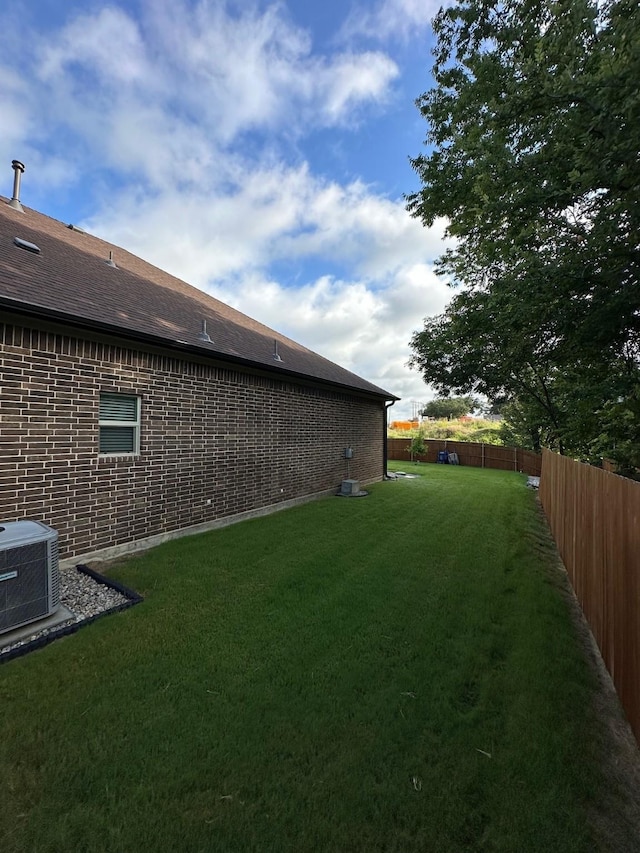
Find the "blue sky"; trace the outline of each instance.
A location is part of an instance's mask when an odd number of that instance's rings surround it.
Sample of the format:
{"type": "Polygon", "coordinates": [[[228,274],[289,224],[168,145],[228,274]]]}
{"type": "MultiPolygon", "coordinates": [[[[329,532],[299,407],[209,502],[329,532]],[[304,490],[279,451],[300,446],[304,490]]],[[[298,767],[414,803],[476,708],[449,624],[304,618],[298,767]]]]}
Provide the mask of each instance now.
{"type": "Polygon", "coordinates": [[[444,250],[442,222],[428,230],[407,215],[403,195],[419,187],[407,159],[421,152],[427,129],[413,102],[430,84],[433,0],[237,2],[218,0],[4,0],[0,14],[0,194],[11,195],[13,158],[26,163],[21,195],[24,203],[62,221],[74,223],[141,256],[403,398],[393,409],[395,416],[407,415],[434,394],[407,366],[410,336],[425,316],[442,312],[451,294],[433,273],[433,261],[444,250]]]}

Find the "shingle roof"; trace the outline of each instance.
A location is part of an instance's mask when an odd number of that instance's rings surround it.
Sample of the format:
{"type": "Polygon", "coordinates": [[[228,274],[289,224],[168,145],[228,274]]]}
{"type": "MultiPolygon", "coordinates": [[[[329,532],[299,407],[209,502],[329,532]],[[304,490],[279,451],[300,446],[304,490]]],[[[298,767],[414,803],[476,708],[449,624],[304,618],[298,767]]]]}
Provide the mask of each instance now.
{"type": "Polygon", "coordinates": [[[219,359],[229,360],[279,373],[304,377],[392,400],[395,396],[263,325],[205,293],[124,250],[94,236],[74,230],[58,221],[25,207],[24,212],[16,211],[0,195],[0,305],[95,329],[101,329],[126,337],[189,350],[219,359]],[[42,253],[36,255],[13,244],[15,237],[37,245],[42,253]],[[204,319],[213,343],[204,343],[197,339],[204,319]],[[273,360],[275,340],[282,363],[273,360]],[[117,268],[106,263],[112,251],[117,268]]]}

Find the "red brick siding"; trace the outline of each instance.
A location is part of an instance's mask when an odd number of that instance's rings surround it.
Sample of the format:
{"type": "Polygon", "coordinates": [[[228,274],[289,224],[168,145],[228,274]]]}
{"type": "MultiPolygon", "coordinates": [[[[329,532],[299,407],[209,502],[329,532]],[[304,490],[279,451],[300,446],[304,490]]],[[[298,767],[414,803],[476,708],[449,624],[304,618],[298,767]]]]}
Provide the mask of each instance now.
{"type": "Polygon", "coordinates": [[[383,403],[281,379],[112,344],[0,323],[0,520],[39,519],[59,531],[61,557],[88,553],[334,488],[346,477],[345,446],[354,447],[349,476],[366,483],[383,477],[383,403]],[[141,451],[138,457],[99,458],[99,394],[104,391],[135,394],[141,396],[141,451]]]}

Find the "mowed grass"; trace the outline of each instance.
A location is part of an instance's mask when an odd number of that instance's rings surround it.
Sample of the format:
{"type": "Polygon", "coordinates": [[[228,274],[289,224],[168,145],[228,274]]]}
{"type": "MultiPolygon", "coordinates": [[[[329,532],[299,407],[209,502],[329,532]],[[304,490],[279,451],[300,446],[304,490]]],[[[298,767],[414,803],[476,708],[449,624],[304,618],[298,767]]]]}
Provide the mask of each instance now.
{"type": "Polygon", "coordinates": [[[0,666],[0,849],[3,853],[171,851],[422,851],[503,851],[507,853],[593,851],[588,813],[600,789],[591,701],[594,682],[578,647],[560,586],[562,582],[531,493],[518,474],[406,463],[420,478],[375,484],[366,499],[329,498],[204,535],[174,541],[114,567],[110,573],[146,596],[143,604],[101,620],[50,646],[0,666]]]}

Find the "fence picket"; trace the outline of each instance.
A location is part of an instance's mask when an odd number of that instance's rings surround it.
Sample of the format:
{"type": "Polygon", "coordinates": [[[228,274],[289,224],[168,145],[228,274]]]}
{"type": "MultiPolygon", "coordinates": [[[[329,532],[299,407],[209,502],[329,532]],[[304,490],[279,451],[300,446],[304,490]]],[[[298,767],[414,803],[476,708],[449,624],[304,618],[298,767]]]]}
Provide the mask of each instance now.
{"type": "Polygon", "coordinates": [[[612,679],[635,736],[640,744],[640,583],[638,577],[640,570],[640,483],[544,450],[542,458],[540,498],[552,532],[571,582],[612,679]]]}

